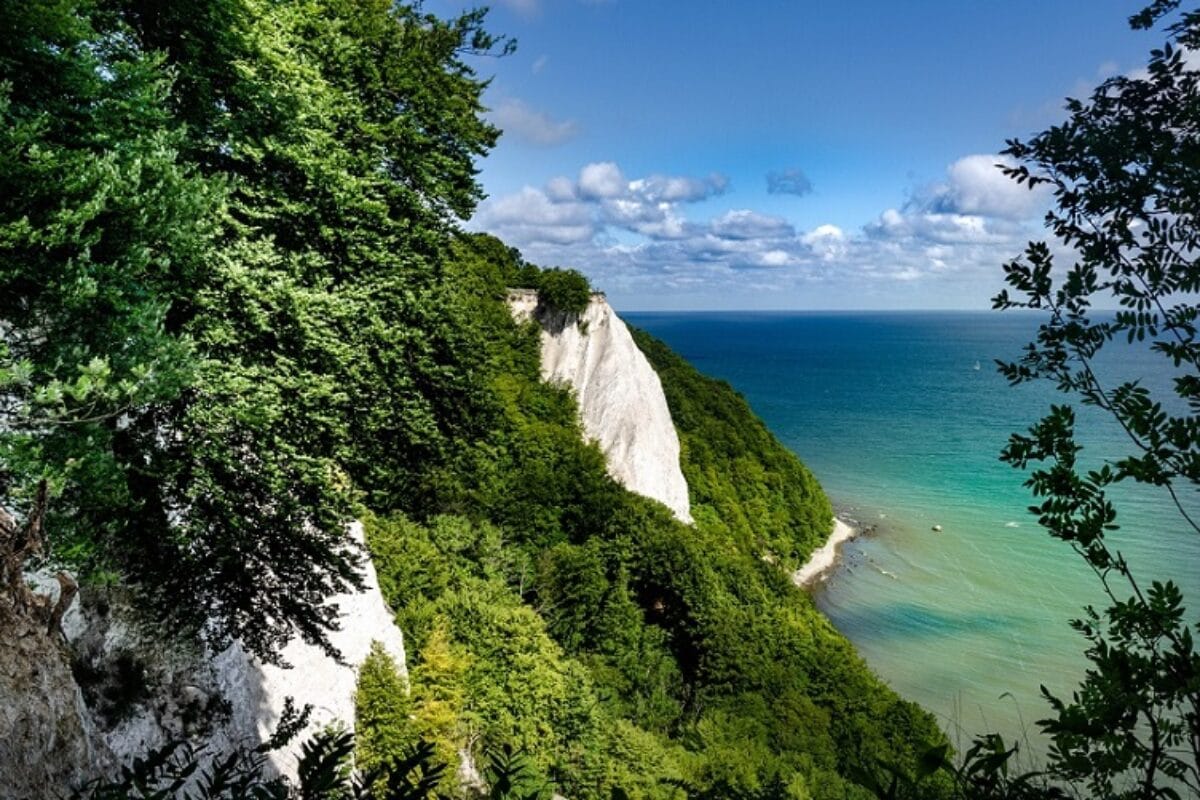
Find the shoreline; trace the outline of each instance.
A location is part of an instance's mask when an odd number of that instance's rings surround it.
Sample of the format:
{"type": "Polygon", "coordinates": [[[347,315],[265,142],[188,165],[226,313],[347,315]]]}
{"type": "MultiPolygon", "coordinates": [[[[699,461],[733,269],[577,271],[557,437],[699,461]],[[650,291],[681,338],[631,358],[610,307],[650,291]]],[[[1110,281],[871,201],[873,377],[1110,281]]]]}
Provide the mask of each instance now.
{"type": "Polygon", "coordinates": [[[854,539],[859,533],[858,529],[853,527],[839,517],[835,517],[833,531],[825,544],[813,552],[807,562],[793,573],[792,578],[794,584],[801,588],[810,588],[827,578],[840,562],[840,550],[844,544],[854,539]]]}

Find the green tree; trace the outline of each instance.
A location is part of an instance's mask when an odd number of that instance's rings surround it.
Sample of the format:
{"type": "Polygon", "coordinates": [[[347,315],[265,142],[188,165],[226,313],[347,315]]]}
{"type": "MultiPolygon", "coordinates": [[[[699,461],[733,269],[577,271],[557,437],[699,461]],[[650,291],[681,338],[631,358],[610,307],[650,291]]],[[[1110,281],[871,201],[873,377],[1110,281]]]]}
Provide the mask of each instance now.
{"type": "Polygon", "coordinates": [[[325,598],[355,582],[358,554],[345,537],[345,525],[361,500],[386,508],[417,505],[427,471],[490,422],[487,399],[473,375],[475,350],[446,299],[442,271],[452,229],[480,197],[473,161],[493,145],[499,132],[482,119],[482,82],[462,60],[469,53],[509,49],[483,30],[481,11],[446,21],[393,2],[221,0],[164,4],[118,0],[112,3],[39,2],[3,4],[0,113],[4,115],[0,251],[3,497],[17,507],[42,475],[52,478],[54,518],[47,525],[55,558],[72,558],[87,571],[118,573],[138,590],[153,615],[221,642],[234,635],[267,660],[294,634],[324,644],[333,614],[325,598]]]}
{"type": "Polygon", "coordinates": [[[119,24],[99,25],[70,3],[4,3],[0,5],[0,209],[0,505],[25,513],[43,479],[54,494],[46,527],[55,556],[88,562],[98,569],[121,568],[110,537],[118,526],[114,521],[132,502],[119,442],[128,426],[148,409],[176,402],[197,381],[199,365],[194,339],[170,328],[172,298],[197,291],[214,256],[224,196],[220,180],[201,177],[180,155],[186,132],[169,114],[169,83],[159,56],[138,50],[119,24]],[[84,507],[90,512],[86,522],[75,516],[84,507]]]}
{"type": "Polygon", "coordinates": [[[576,270],[555,268],[542,271],[537,280],[537,287],[539,291],[539,302],[549,309],[563,313],[569,316],[579,316],[587,309],[591,296],[591,287],[586,277],[576,270]]]}
{"type": "Polygon", "coordinates": [[[365,771],[386,769],[403,759],[416,738],[411,716],[412,710],[406,679],[399,673],[396,663],[378,642],[373,642],[370,653],[359,668],[355,700],[355,759],[359,768],[365,771]]]}
{"type": "Polygon", "coordinates": [[[468,746],[465,715],[466,676],[471,664],[469,653],[451,641],[446,620],[439,619],[422,647],[419,658],[413,670],[413,726],[421,737],[435,744],[437,754],[444,763],[457,765],[460,750],[468,746]]]}
{"type": "MultiPolygon", "coordinates": [[[[1027,482],[1036,498],[1035,513],[1051,535],[1068,543],[1094,571],[1110,601],[1102,611],[1090,607],[1072,625],[1087,641],[1088,672],[1070,699],[1047,696],[1054,714],[1040,725],[1053,739],[1048,771],[1095,797],[1177,797],[1182,790],[1200,794],[1200,661],[1180,590],[1173,582],[1140,580],[1108,535],[1116,528],[1117,510],[1107,494],[1113,485],[1126,480],[1160,488],[1179,511],[1181,527],[1200,535],[1187,501],[1200,483],[1200,346],[1197,337],[1200,227],[1197,223],[1200,195],[1200,74],[1187,62],[1184,49],[1200,45],[1200,14],[1188,11],[1169,26],[1170,43],[1152,53],[1145,73],[1108,79],[1086,101],[1068,100],[1069,118],[1027,141],[1011,141],[1006,152],[1021,162],[1006,172],[1021,184],[1051,187],[1055,199],[1046,223],[1062,248],[1071,250],[1072,264],[1060,272],[1050,245],[1032,242],[1023,256],[1004,267],[1015,297],[1005,291],[994,299],[996,308],[1037,308],[1048,317],[1020,361],[1000,366],[1011,383],[1041,379],[1113,417],[1128,436],[1130,454],[1086,472],[1081,462],[1073,409],[1059,404],[1026,434],[1013,436],[1001,457],[1017,468],[1034,468],[1027,482]],[[1097,359],[1102,351],[1120,347],[1147,348],[1145,358],[1159,358],[1158,368],[1173,371],[1172,392],[1157,393],[1142,381],[1105,375],[1097,359]],[[1116,314],[1096,310],[1096,302],[1116,302],[1116,314]]],[[[1130,20],[1135,28],[1149,28],[1180,5],[1177,0],[1160,0],[1130,20]]]]}

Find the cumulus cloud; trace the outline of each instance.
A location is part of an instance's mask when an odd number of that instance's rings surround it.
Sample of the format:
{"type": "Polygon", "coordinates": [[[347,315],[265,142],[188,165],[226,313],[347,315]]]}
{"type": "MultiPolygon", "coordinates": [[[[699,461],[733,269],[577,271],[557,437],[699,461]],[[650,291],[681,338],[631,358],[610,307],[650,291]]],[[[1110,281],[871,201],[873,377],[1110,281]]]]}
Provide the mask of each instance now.
{"type": "Polygon", "coordinates": [[[998,155],[970,155],[957,160],[947,168],[945,180],[922,187],[901,207],[888,209],[863,227],[864,238],[902,252],[911,265],[895,274],[898,279],[913,280],[932,271],[953,270],[957,264],[970,262],[960,253],[974,247],[1008,255],[1021,243],[1023,234],[1047,203],[1048,189],[1032,190],[1006,177],[999,165],[1011,166],[1013,161],[998,155]]]}
{"type": "Polygon", "coordinates": [[[535,263],[576,265],[607,290],[625,297],[669,296],[670,291],[704,293],[718,304],[759,291],[764,304],[777,297],[783,305],[799,293],[838,287],[846,305],[859,308],[858,293],[886,306],[892,291],[912,298],[935,297],[948,286],[957,286],[959,293],[986,304],[985,275],[996,277],[1000,263],[1018,253],[1029,235],[1036,235],[1038,213],[1046,198],[1010,182],[993,166],[1000,157],[975,154],[949,164],[944,179],[915,191],[907,202],[850,231],[829,222],[802,229],[783,217],[744,207],[699,217],[694,205],[728,191],[730,185],[724,176],[627,175],[615,161],[586,163],[574,177],[558,176],[540,187],[484,202],[470,226],[495,233],[519,248],[535,263]]]}
{"type": "Polygon", "coordinates": [[[580,173],[578,183],[578,191],[580,196],[592,199],[601,199],[618,197],[627,191],[628,185],[619,167],[613,162],[599,162],[589,164],[583,167],[580,173]]]}
{"type": "Polygon", "coordinates": [[[699,178],[655,175],[629,183],[629,190],[649,202],[659,202],[682,203],[697,202],[724,193],[728,187],[728,179],[724,176],[714,172],[705,178],[699,178]]]}
{"type": "Polygon", "coordinates": [[[833,261],[844,257],[848,251],[847,238],[844,232],[837,226],[830,224],[822,224],[801,236],[801,240],[810,250],[813,254],[824,261],[833,261]]]}
{"type": "Polygon", "coordinates": [[[954,162],[947,168],[947,180],[927,187],[918,192],[909,205],[911,211],[998,218],[1010,220],[1024,220],[1036,215],[1046,201],[1047,189],[1043,188],[1031,191],[1027,185],[1020,185],[1005,175],[1000,166],[1014,166],[1015,162],[1007,157],[996,155],[969,155],[954,162]]]}
{"type": "Polygon", "coordinates": [[[534,109],[519,99],[507,99],[488,115],[491,121],[507,134],[515,136],[524,141],[540,146],[553,146],[566,142],[578,135],[581,129],[574,120],[555,120],[545,113],[534,109]]]}
{"type": "Polygon", "coordinates": [[[863,227],[868,236],[896,239],[913,239],[954,244],[993,243],[1007,241],[1018,227],[1007,220],[990,218],[981,215],[888,209],[875,221],[863,227]]]}
{"type": "Polygon", "coordinates": [[[661,202],[657,203],[647,202],[634,195],[608,198],[598,209],[598,215],[604,224],[640,234],[652,238],[661,238],[674,239],[686,235],[688,227],[686,221],[670,203],[661,202]]]}
{"type": "Polygon", "coordinates": [[[807,195],[813,191],[812,184],[803,171],[797,168],[790,168],[785,170],[769,172],[766,177],[768,194],[789,194],[799,196],[807,195]]]}
{"type": "Polygon", "coordinates": [[[567,244],[589,241],[597,234],[592,212],[585,204],[575,201],[554,201],[543,191],[526,186],[520,192],[486,203],[476,219],[480,229],[490,231],[513,243],[526,243],[535,242],[567,244]]]}
{"type": "Polygon", "coordinates": [[[752,210],[744,209],[729,211],[713,219],[710,224],[711,231],[721,238],[747,240],[789,238],[795,236],[795,230],[786,220],[779,216],[761,214],[752,210]]]}
{"type": "Polygon", "coordinates": [[[576,179],[560,176],[550,179],[543,188],[526,187],[516,194],[483,202],[472,222],[474,227],[496,233],[518,245],[591,241],[609,229],[637,234],[651,239],[674,240],[693,235],[695,226],[688,222],[679,210],[681,204],[697,202],[725,191],[729,180],[716,172],[704,177],[653,175],[629,181],[615,162],[593,162],[582,167],[576,179]]]}
{"type": "Polygon", "coordinates": [[[556,202],[565,202],[576,198],[576,192],[575,183],[570,179],[563,176],[558,176],[550,180],[546,185],[545,192],[550,199],[556,202]]]}

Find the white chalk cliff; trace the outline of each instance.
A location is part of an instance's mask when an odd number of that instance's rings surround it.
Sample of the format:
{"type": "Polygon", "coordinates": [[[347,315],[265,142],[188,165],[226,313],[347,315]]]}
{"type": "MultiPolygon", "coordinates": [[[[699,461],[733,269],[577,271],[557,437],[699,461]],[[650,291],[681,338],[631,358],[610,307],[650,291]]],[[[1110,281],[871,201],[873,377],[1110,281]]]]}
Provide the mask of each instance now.
{"type": "MultiPolygon", "coordinates": [[[[312,710],[308,725],[286,750],[270,753],[270,763],[279,773],[295,779],[299,745],[314,733],[337,723],[353,730],[358,670],[378,640],[406,679],[404,640],[380,591],[376,573],[370,558],[363,559],[363,591],[340,594],[329,600],[337,609],[339,630],[329,633],[330,643],[341,653],[340,664],[318,647],[293,638],[279,654],[290,669],[257,662],[236,645],[217,655],[213,662],[222,696],[234,706],[227,729],[231,737],[263,742],[272,734],[290,696],[298,709],[311,704],[312,710]]],[[[360,545],[364,542],[361,522],[350,525],[350,536],[360,545]]]]}
{"type": "Polygon", "coordinates": [[[542,325],[541,370],[543,380],[568,385],[576,395],[585,434],[596,442],[605,455],[609,474],[627,489],[665,504],[682,522],[692,523],[687,484],[680,467],[680,445],[659,377],[635,343],[625,323],[614,312],[602,294],[594,294],[585,312],[576,319],[541,306],[534,290],[512,290],[508,299],[514,317],[521,321],[533,319],[542,325]]]}
{"type": "MultiPolygon", "coordinates": [[[[404,640],[383,597],[369,557],[362,564],[363,590],[332,596],[340,629],[329,633],[330,643],[341,653],[341,664],[318,647],[294,638],[279,654],[290,669],[263,664],[236,644],[217,654],[186,646],[130,624],[120,596],[99,595],[89,601],[86,592],[64,617],[65,649],[61,654],[46,636],[22,638],[18,645],[42,643],[43,653],[11,648],[0,654],[0,698],[10,710],[0,715],[0,763],[21,764],[20,769],[0,769],[0,797],[38,798],[46,786],[63,787],[111,772],[114,767],[181,737],[203,745],[210,756],[222,755],[239,746],[257,746],[272,735],[290,696],[298,710],[312,705],[308,726],[284,749],[267,756],[273,772],[295,779],[300,745],[318,731],[334,724],[354,728],[358,670],[378,640],[406,679],[404,640]],[[92,691],[96,704],[86,703],[66,661],[67,655],[100,684],[92,691]],[[115,714],[105,707],[105,692],[137,690],[129,705],[115,714]],[[30,679],[27,664],[42,664],[30,679]],[[127,686],[130,673],[139,686],[127,686]]],[[[362,524],[352,523],[348,533],[358,544],[363,544],[362,524]]],[[[40,591],[48,591],[51,583],[44,575],[31,576],[40,591]]]]}

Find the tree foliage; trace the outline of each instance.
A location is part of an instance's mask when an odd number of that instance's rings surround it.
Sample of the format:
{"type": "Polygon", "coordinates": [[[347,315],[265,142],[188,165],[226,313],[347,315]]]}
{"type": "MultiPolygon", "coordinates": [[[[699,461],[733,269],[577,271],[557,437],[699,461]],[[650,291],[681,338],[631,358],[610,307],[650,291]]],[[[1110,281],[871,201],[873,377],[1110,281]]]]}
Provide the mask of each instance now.
{"type": "Polygon", "coordinates": [[[849,775],[879,756],[910,766],[928,746],[943,741],[930,717],[884,688],[804,594],[791,585],[784,565],[763,561],[765,552],[793,562],[805,557],[828,531],[832,516],[828,501],[802,465],[776,441],[728,386],[705,380],[661,345],[639,335],[659,373],[685,443],[682,468],[693,481],[696,526],[681,525],[665,507],[615,486],[595,445],[585,442],[571,394],[540,381],[539,328],[515,323],[504,301],[506,287],[529,266],[496,240],[476,235],[462,239],[450,274],[478,341],[500,412],[492,430],[431,479],[433,506],[454,515],[377,518],[366,529],[383,590],[395,607],[413,658],[413,698],[418,702],[429,690],[454,699],[460,726],[444,725],[434,738],[478,751],[508,744],[526,749],[534,765],[571,796],[606,798],[616,788],[633,797],[670,797],[675,790],[662,778],[756,793],[778,779],[796,796],[867,796],[849,775]],[[465,666],[451,673],[426,667],[449,652],[465,666]],[[687,448],[708,436],[707,448],[687,448]]]}
{"type": "MultiPolygon", "coordinates": [[[[1200,794],[1200,659],[1179,588],[1172,581],[1140,580],[1110,538],[1119,517],[1108,491],[1120,481],[1157,486],[1178,510],[1181,527],[1200,536],[1190,499],[1200,483],[1200,343],[1197,339],[1200,226],[1196,223],[1200,202],[1200,73],[1190,65],[1184,48],[1200,43],[1200,15],[1189,11],[1168,27],[1171,41],[1153,52],[1145,72],[1108,79],[1086,101],[1068,100],[1068,119],[1026,141],[1011,141],[1006,152],[1021,163],[1005,171],[1020,184],[1051,187],[1055,201],[1045,220],[1057,244],[1031,243],[1024,256],[1005,266],[1008,290],[995,297],[996,308],[1035,308],[1048,316],[1021,360],[1000,366],[1011,383],[1043,379],[1114,418],[1128,438],[1129,454],[1088,471],[1083,468],[1073,408],[1059,404],[1026,434],[1013,435],[1002,457],[1018,469],[1033,469],[1027,483],[1037,500],[1032,510],[1052,536],[1068,543],[1094,571],[1111,603],[1101,611],[1090,607],[1072,625],[1086,639],[1089,670],[1071,698],[1048,697],[1054,715],[1040,724],[1052,739],[1049,772],[1096,797],[1173,797],[1184,791],[1200,794]],[[1171,390],[1163,394],[1142,380],[1104,374],[1099,355],[1120,346],[1136,348],[1162,372],[1172,372],[1171,390]],[[1071,265],[1060,270],[1060,251],[1068,251],[1071,265]],[[1115,314],[1095,308],[1115,301],[1115,314]]],[[[1148,28],[1179,4],[1159,1],[1131,19],[1135,27],[1148,28]]]]}
{"type": "Polygon", "coordinates": [[[576,270],[555,268],[542,271],[538,278],[536,287],[539,292],[539,301],[551,310],[563,313],[569,316],[579,316],[586,310],[591,298],[591,287],[586,277],[576,270]]]}
{"type": "Polygon", "coordinates": [[[492,145],[498,132],[481,118],[481,82],[462,59],[465,53],[506,47],[484,31],[478,11],[447,21],[388,2],[269,3],[250,0],[148,4],[132,1],[99,6],[69,2],[5,3],[0,113],[4,115],[0,252],[0,440],[4,502],[19,507],[42,476],[51,479],[51,554],[92,574],[119,574],[139,591],[152,614],[220,641],[234,635],[268,661],[292,634],[322,643],[333,618],[324,598],[356,582],[357,555],[343,533],[356,502],[402,505],[418,491],[416,464],[438,462],[454,439],[489,421],[471,377],[472,358],[440,290],[442,255],[454,220],[468,214],[480,195],[473,161],[492,145]]]}

